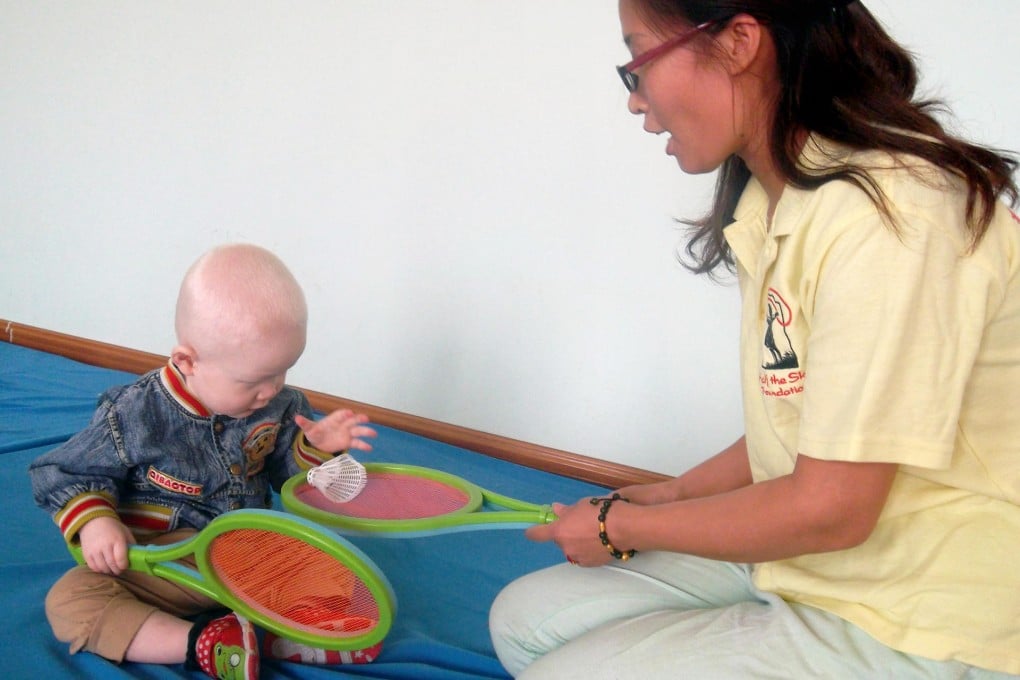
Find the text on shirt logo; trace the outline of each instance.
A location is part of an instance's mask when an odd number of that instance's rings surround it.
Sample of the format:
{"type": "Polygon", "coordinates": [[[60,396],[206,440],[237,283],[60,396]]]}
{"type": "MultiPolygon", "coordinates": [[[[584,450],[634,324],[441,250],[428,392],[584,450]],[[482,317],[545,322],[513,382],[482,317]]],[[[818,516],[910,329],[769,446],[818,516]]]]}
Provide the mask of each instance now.
{"type": "Polygon", "coordinates": [[[202,492],[202,485],[194,484],[180,480],[159,471],[152,467],[147,470],[147,479],[157,486],[164,489],[175,493],[179,493],[190,496],[200,496],[202,492]]]}

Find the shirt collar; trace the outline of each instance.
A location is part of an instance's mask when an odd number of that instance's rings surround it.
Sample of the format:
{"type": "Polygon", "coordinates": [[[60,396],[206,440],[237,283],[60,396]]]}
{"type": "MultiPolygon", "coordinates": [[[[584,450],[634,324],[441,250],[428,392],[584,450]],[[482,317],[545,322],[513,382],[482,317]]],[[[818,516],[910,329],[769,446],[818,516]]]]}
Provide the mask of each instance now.
{"type": "MultiPolygon", "coordinates": [[[[734,211],[734,222],[725,228],[724,234],[735,256],[745,268],[751,269],[767,237],[777,238],[789,235],[800,222],[799,217],[815,190],[798,188],[788,184],[784,189],[775,210],[770,227],[767,220],[768,197],[759,181],[753,175],[748,181],[734,211]]],[[[824,171],[845,163],[850,151],[822,137],[812,134],[808,138],[798,159],[798,165],[805,170],[816,172],[824,171]]]]}
{"type": "Polygon", "coordinates": [[[191,414],[202,417],[211,417],[212,414],[187,387],[184,376],[172,361],[168,360],[167,365],[162,368],[160,374],[160,379],[167,392],[179,405],[191,414]]]}
{"type": "Polygon", "coordinates": [[[752,175],[743,191],[734,212],[734,221],[724,229],[724,235],[736,260],[746,271],[754,271],[758,256],[764,245],[767,235],[767,220],[768,198],[761,184],[752,175]]]}

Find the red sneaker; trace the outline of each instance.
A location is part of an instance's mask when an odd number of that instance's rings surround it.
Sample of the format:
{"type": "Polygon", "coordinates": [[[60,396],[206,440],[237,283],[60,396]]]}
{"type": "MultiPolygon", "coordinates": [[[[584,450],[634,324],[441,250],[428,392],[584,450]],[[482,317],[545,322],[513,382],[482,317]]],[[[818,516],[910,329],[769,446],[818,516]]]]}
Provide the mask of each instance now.
{"type": "Polygon", "coordinates": [[[260,663],[258,644],[254,626],[243,617],[233,612],[225,616],[214,619],[204,626],[195,643],[194,654],[198,665],[209,677],[221,680],[258,680],[260,663]]]}
{"type": "Polygon", "coordinates": [[[262,655],[267,658],[283,660],[304,664],[315,665],[366,664],[375,660],[379,654],[382,646],[381,642],[364,649],[348,651],[327,650],[313,647],[277,636],[270,632],[266,632],[263,641],[262,655]]]}

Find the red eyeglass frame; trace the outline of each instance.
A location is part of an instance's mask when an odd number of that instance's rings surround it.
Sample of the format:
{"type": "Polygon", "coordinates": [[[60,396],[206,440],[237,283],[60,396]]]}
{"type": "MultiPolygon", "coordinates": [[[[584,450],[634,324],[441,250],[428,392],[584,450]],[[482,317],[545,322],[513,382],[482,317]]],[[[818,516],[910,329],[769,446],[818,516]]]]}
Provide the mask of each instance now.
{"type": "Polygon", "coordinates": [[[636,91],[638,86],[638,77],[634,70],[644,65],[687,42],[703,31],[718,23],[718,20],[712,20],[701,23],[652,49],[637,56],[625,65],[615,67],[623,82],[625,87],[630,93],[636,91]]]}

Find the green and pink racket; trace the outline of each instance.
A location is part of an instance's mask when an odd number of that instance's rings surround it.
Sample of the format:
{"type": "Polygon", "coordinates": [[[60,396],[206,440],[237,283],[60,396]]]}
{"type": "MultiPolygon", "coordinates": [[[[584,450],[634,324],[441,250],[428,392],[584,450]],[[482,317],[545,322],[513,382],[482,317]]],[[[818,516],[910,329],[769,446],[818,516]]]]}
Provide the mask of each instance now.
{"type": "Polygon", "coordinates": [[[513,529],[553,521],[556,517],[550,505],[539,505],[516,499],[484,489],[460,477],[435,469],[395,463],[364,463],[366,478],[360,491],[352,498],[343,502],[332,500],[309,482],[304,472],[290,478],[282,487],[281,498],[285,510],[348,535],[369,535],[399,538],[484,529],[513,529]]]}
{"type": "MultiPolygon", "coordinates": [[[[378,567],[355,546],[310,521],[272,510],[244,509],[221,514],[193,537],[170,545],[129,547],[130,568],[178,583],[203,594],[242,615],[263,628],[291,640],[327,650],[352,650],[368,647],[384,639],[391,625],[397,601],[390,584],[378,567]],[[177,561],[193,555],[195,569],[177,561]]],[[[71,553],[79,563],[84,563],[80,545],[71,545],[71,553]]]]}

